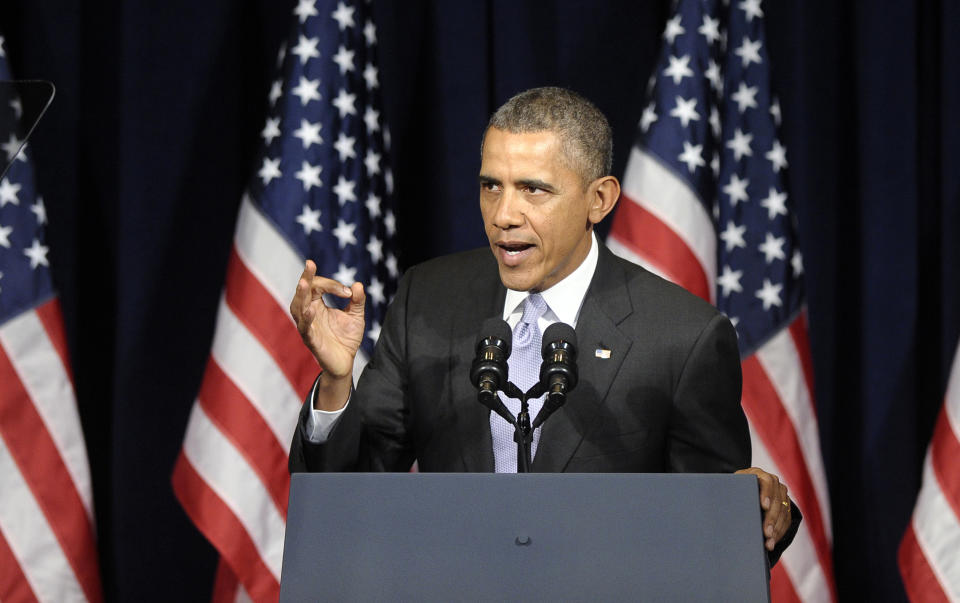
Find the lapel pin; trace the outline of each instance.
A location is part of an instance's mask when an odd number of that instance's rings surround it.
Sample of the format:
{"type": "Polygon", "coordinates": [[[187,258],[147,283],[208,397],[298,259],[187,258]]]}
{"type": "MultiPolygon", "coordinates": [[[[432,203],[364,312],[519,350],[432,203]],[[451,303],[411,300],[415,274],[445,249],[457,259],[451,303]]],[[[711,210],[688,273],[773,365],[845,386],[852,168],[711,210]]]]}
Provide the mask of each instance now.
{"type": "Polygon", "coordinates": [[[609,359],[611,356],[611,352],[609,349],[597,348],[595,351],[595,357],[602,359],[609,359]]]}

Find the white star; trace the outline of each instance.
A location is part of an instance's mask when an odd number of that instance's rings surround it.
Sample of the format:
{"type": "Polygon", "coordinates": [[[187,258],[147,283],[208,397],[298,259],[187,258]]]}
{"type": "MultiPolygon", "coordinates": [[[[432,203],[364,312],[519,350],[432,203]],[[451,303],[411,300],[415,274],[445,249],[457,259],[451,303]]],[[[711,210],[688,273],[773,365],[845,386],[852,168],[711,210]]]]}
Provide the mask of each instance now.
{"type": "Polygon", "coordinates": [[[365,203],[368,212],[371,218],[375,218],[380,216],[381,212],[380,207],[381,199],[373,193],[371,192],[368,197],[365,203]]]}
{"type": "Polygon", "coordinates": [[[282,96],[282,80],[278,79],[273,82],[271,88],[269,95],[269,99],[271,106],[275,104],[278,99],[282,96]]]}
{"type": "Polygon", "coordinates": [[[346,245],[354,245],[358,242],[354,233],[356,227],[356,223],[349,223],[342,220],[338,220],[338,225],[332,232],[337,239],[341,249],[346,247],[346,245]]]}
{"type": "Polygon", "coordinates": [[[378,69],[374,65],[367,63],[364,70],[363,75],[368,90],[378,87],[378,69]]]}
{"type": "MultiPolygon", "coordinates": [[[[384,217],[384,224],[386,229],[387,235],[392,237],[395,233],[396,229],[396,223],[395,218],[392,212],[388,210],[384,217]]],[[[388,258],[388,264],[390,259],[388,258]]]]}
{"type": "Polygon", "coordinates": [[[30,260],[30,267],[35,270],[39,265],[49,266],[49,264],[46,256],[49,250],[48,247],[40,244],[39,240],[34,239],[31,247],[24,249],[24,253],[30,260]]]}
{"type": "Polygon", "coordinates": [[[339,28],[343,32],[347,27],[351,27],[355,25],[353,17],[354,11],[354,7],[348,7],[342,2],[338,2],[338,7],[332,14],[332,18],[338,22],[339,28]]]}
{"type": "Polygon", "coordinates": [[[264,128],[261,133],[261,136],[264,140],[266,145],[270,145],[273,139],[281,135],[281,131],[279,127],[280,121],[280,117],[268,118],[264,128]]]}
{"type": "Polygon", "coordinates": [[[263,185],[266,186],[275,178],[280,178],[282,174],[279,168],[280,162],[280,158],[272,159],[265,157],[261,168],[258,172],[258,176],[263,180],[263,185]]]}
{"type": "Polygon", "coordinates": [[[368,133],[372,133],[379,130],[379,112],[375,110],[371,107],[367,107],[364,114],[364,120],[368,133]]]}
{"type": "Polygon", "coordinates": [[[746,226],[737,226],[731,219],[727,224],[726,229],[718,235],[724,241],[727,253],[736,248],[746,248],[746,243],[744,237],[746,230],[746,226]]]}
{"type": "Polygon", "coordinates": [[[775,139],[771,150],[765,154],[765,158],[771,161],[774,171],[779,172],[781,168],[786,168],[788,165],[786,157],[786,150],[779,141],[775,139]]]}
{"type": "Polygon", "coordinates": [[[321,144],[323,141],[320,132],[322,125],[320,122],[312,123],[305,119],[301,119],[300,127],[293,132],[293,136],[301,139],[304,150],[308,148],[313,144],[321,144]]]}
{"type": "Polygon", "coordinates": [[[366,287],[366,292],[367,294],[375,304],[380,304],[385,303],[386,300],[384,294],[384,285],[374,276],[371,280],[370,284],[366,287]]]}
{"type": "Polygon", "coordinates": [[[314,210],[308,205],[304,204],[301,214],[296,217],[295,221],[302,225],[305,235],[309,235],[312,231],[323,231],[322,226],[319,220],[321,213],[320,209],[314,210]]]}
{"type": "Polygon", "coordinates": [[[681,25],[681,15],[678,14],[667,22],[663,35],[667,42],[672,45],[676,37],[677,36],[685,33],[685,29],[681,25]]]}
{"type": "MultiPolygon", "coordinates": [[[[728,317],[731,322],[732,326],[736,329],[739,323],[740,319],[737,317],[729,316],[731,317],[728,317]]],[[[739,332],[737,332],[737,335],[739,339],[739,332]]]]}
{"type": "Polygon", "coordinates": [[[746,189],[749,184],[749,179],[745,178],[741,180],[737,174],[732,174],[729,183],[722,188],[722,192],[726,193],[730,198],[731,205],[735,207],[739,201],[748,201],[748,195],[746,189]]]}
{"type": "Polygon", "coordinates": [[[298,17],[301,24],[303,24],[311,16],[317,16],[318,14],[315,5],[315,0],[299,0],[297,7],[294,10],[294,14],[298,17]]]}
{"type": "Polygon", "coordinates": [[[391,254],[387,256],[385,262],[385,266],[387,269],[389,274],[395,279],[398,275],[398,270],[396,257],[391,254]]]}
{"type": "Polygon", "coordinates": [[[760,56],[761,40],[754,42],[745,37],[740,47],[734,50],[734,54],[740,56],[742,60],[742,65],[744,68],[748,67],[751,61],[761,65],[762,61],[760,56]]]}
{"type": "Polygon", "coordinates": [[[742,292],[742,286],[740,283],[740,279],[743,275],[743,271],[733,271],[729,266],[725,265],[723,271],[723,273],[717,280],[718,285],[722,288],[722,293],[724,297],[728,297],[731,292],[742,292]]]}
{"type": "Polygon", "coordinates": [[[341,88],[336,98],[331,103],[338,109],[341,119],[345,117],[348,114],[356,115],[356,110],[355,105],[356,95],[351,93],[347,93],[346,90],[341,88]]]}
{"type": "Polygon", "coordinates": [[[292,93],[300,98],[302,105],[306,106],[310,100],[320,100],[321,96],[318,90],[320,83],[319,79],[313,80],[309,80],[302,76],[300,76],[298,86],[292,89],[292,93]]]}
{"type": "Polygon", "coordinates": [[[689,67],[690,55],[685,55],[680,58],[673,56],[668,57],[669,65],[663,72],[666,76],[671,77],[675,85],[679,85],[684,77],[693,77],[693,72],[689,67]]]}
{"type": "Polygon", "coordinates": [[[358,269],[349,267],[340,262],[338,271],[332,275],[332,278],[337,281],[348,286],[355,282],[355,278],[357,270],[358,269]]]}
{"type": "Polygon", "coordinates": [[[770,187],[768,196],[760,202],[761,206],[768,209],[768,217],[771,221],[778,215],[787,215],[786,202],[787,198],[787,194],[778,192],[774,187],[770,187]]]}
{"type": "Polygon", "coordinates": [[[345,133],[341,132],[338,137],[337,141],[334,143],[334,147],[337,151],[341,162],[346,161],[347,158],[353,158],[357,156],[354,149],[355,139],[354,137],[348,137],[345,133]]]}
{"type": "Polygon", "coordinates": [[[655,111],[655,105],[652,101],[644,110],[640,122],[640,126],[643,132],[647,132],[650,126],[657,121],[658,117],[655,111]]]}
{"type": "Polygon", "coordinates": [[[781,306],[780,293],[783,286],[782,284],[773,285],[770,280],[765,278],[763,282],[763,287],[756,292],[756,297],[762,300],[763,304],[764,310],[769,310],[771,306],[781,306]]]}
{"type": "Polygon", "coordinates": [[[322,169],[322,165],[312,166],[306,161],[302,161],[302,169],[295,173],[295,177],[303,183],[304,192],[308,192],[313,186],[322,187],[322,183],[320,176],[322,169]]]}
{"type": "Polygon", "coordinates": [[[367,332],[366,336],[370,338],[375,344],[379,337],[382,328],[378,321],[373,321],[367,332]]]}
{"type": "Polygon", "coordinates": [[[382,246],[382,241],[374,235],[367,244],[366,249],[371,256],[371,260],[375,263],[379,263],[383,259],[382,246]]]}
{"type": "Polygon", "coordinates": [[[30,206],[30,210],[36,215],[38,224],[43,225],[47,223],[47,219],[45,205],[42,197],[38,196],[36,203],[30,206]]]}
{"type": "Polygon", "coordinates": [[[732,139],[727,142],[726,147],[732,150],[734,153],[735,160],[739,161],[743,156],[752,156],[752,150],[750,144],[753,138],[753,134],[745,134],[738,128],[736,128],[733,139],[732,139]]]}
{"type": "Polygon", "coordinates": [[[0,225],[0,246],[7,248],[10,248],[9,236],[12,232],[13,228],[0,225]]]}
{"type": "Polygon", "coordinates": [[[774,99],[770,107],[769,111],[771,115],[774,119],[776,125],[779,126],[781,122],[781,111],[779,101],[778,99],[774,99]]]}
{"type": "Polygon", "coordinates": [[[687,127],[690,121],[697,121],[700,117],[695,108],[697,103],[697,99],[693,98],[686,100],[676,95],[676,104],[675,109],[671,110],[670,115],[679,118],[684,128],[687,127]]]}
{"type": "Polygon", "coordinates": [[[802,256],[800,250],[794,250],[791,260],[791,264],[795,276],[799,276],[803,274],[804,270],[802,256]]]}
{"type": "Polygon", "coordinates": [[[367,20],[365,24],[363,31],[367,46],[374,45],[377,40],[376,32],[376,28],[372,21],[367,20]]]}
{"type": "Polygon", "coordinates": [[[723,80],[719,66],[713,59],[709,59],[708,69],[703,73],[711,83],[711,85],[717,94],[721,94],[723,87],[723,80]]]}
{"type": "Polygon", "coordinates": [[[346,47],[340,44],[338,51],[331,60],[339,66],[341,75],[345,75],[347,71],[355,71],[354,62],[354,58],[355,52],[346,48],[346,47]]]}
{"type": "Polygon", "coordinates": [[[706,165],[705,161],[702,154],[703,145],[691,145],[688,141],[684,141],[683,144],[684,149],[683,153],[678,156],[679,161],[686,163],[691,174],[695,171],[696,167],[706,165]]]}
{"type": "Polygon", "coordinates": [[[710,112],[709,123],[714,136],[718,138],[721,136],[722,128],[719,112],[716,106],[712,106],[710,112]]]}
{"type": "Polygon", "coordinates": [[[13,161],[15,157],[22,161],[27,161],[25,152],[26,150],[26,145],[16,137],[15,133],[11,133],[8,142],[4,143],[0,146],[6,153],[8,162],[13,161]],[[23,144],[23,150],[19,149],[23,144]]]}
{"type": "Polygon", "coordinates": [[[338,198],[338,201],[341,206],[348,202],[355,202],[357,199],[355,192],[356,183],[347,179],[341,175],[338,180],[337,184],[333,189],[338,198]]]}
{"type": "Polygon", "coordinates": [[[757,103],[755,97],[758,92],[758,87],[748,87],[745,82],[740,82],[738,90],[730,97],[737,103],[739,112],[744,113],[747,108],[757,108],[757,103]]]}
{"type": "Polygon", "coordinates": [[[710,44],[719,40],[720,40],[719,25],[719,19],[713,19],[707,15],[704,15],[703,22],[697,31],[705,37],[710,44]]]}
{"type": "Polygon", "coordinates": [[[769,231],[765,237],[765,241],[759,246],[759,250],[764,254],[766,263],[770,264],[776,259],[782,260],[786,258],[783,249],[785,242],[785,237],[774,237],[769,231]]]}
{"type": "Polygon", "coordinates": [[[15,116],[18,120],[22,115],[23,111],[21,102],[19,98],[15,98],[17,99],[12,99],[9,103],[10,107],[14,110],[15,116]]]}
{"type": "Polygon", "coordinates": [[[368,177],[372,177],[381,172],[380,163],[381,157],[379,153],[375,153],[372,149],[368,149],[364,162],[367,170],[368,177]]]}
{"type": "Polygon", "coordinates": [[[744,11],[748,23],[751,22],[753,17],[763,18],[763,13],[760,6],[761,0],[745,0],[739,3],[738,7],[744,11]]]}
{"type": "Polygon", "coordinates": [[[319,41],[319,37],[309,38],[301,34],[299,37],[298,43],[291,51],[292,54],[297,55],[300,59],[300,63],[305,64],[311,58],[315,58],[320,56],[320,52],[317,48],[319,41]]]}
{"type": "Polygon", "coordinates": [[[17,194],[21,188],[20,184],[11,183],[7,178],[3,178],[0,182],[0,208],[4,207],[8,202],[14,205],[19,205],[19,199],[17,194]]]}

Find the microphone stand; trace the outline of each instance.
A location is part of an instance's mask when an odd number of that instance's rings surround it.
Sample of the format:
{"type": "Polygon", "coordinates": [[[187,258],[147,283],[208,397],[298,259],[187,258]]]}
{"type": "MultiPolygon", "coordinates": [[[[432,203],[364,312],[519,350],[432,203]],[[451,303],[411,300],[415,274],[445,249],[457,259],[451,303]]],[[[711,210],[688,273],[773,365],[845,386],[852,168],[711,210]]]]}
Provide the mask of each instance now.
{"type": "Polygon", "coordinates": [[[528,400],[540,397],[545,391],[541,383],[537,383],[526,392],[522,392],[513,382],[507,382],[504,388],[504,393],[509,397],[520,400],[521,406],[515,422],[513,422],[515,429],[514,439],[518,446],[517,461],[517,473],[529,473],[532,461],[531,447],[532,443],[532,431],[529,413],[528,400]]]}

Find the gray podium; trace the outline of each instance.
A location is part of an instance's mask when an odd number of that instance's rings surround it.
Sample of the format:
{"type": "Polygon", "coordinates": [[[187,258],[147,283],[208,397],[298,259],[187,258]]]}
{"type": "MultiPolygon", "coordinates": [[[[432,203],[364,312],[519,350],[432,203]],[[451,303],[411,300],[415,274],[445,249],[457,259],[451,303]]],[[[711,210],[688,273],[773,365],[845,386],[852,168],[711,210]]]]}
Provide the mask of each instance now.
{"type": "Polygon", "coordinates": [[[748,475],[634,474],[293,474],[279,600],[285,601],[769,601],[769,576],[761,529],[761,515],[756,479],[748,475]]]}

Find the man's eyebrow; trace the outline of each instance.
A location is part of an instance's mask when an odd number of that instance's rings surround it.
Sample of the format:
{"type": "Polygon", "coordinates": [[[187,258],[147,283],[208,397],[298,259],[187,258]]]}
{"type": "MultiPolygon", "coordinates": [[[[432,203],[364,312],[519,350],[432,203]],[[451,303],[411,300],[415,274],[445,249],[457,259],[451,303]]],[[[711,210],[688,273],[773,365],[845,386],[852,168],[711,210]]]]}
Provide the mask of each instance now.
{"type": "Polygon", "coordinates": [[[478,177],[479,184],[489,184],[500,185],[503,183],[499,179],[489,176],[482,174],[481,173],[478,177]]]}
{"type": "Polygon", "coordinates": [[[530,188],[537,188],[552,192],[557,190],[556,186],[544,181],[536,179],[523,179],[516,183],[518,186],[530,188]]]}

